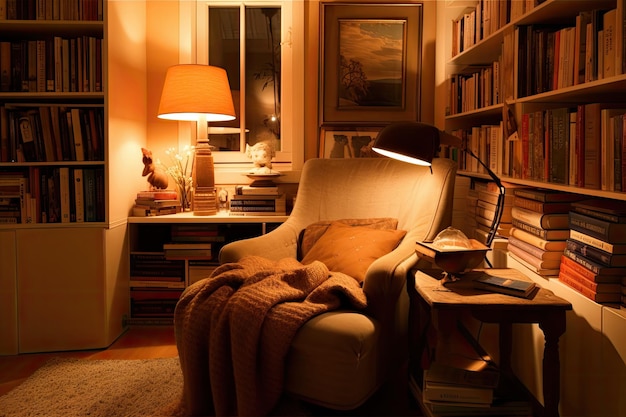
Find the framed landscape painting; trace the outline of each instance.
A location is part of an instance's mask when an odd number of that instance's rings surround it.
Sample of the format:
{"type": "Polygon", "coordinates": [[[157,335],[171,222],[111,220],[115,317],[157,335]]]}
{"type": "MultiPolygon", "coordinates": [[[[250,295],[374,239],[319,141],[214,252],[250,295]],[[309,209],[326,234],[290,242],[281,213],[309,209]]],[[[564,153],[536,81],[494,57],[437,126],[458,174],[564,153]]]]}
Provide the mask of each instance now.
{"type": "Polygon", "coordinates": [[[322,4],[323,33],[321,63],[322,69],[321,108],[322,123],[370,123],[417,120],[419,112],[419,84],[421,69],[421,29],[422,6],[418,4],[344,4],[322,4]]]}

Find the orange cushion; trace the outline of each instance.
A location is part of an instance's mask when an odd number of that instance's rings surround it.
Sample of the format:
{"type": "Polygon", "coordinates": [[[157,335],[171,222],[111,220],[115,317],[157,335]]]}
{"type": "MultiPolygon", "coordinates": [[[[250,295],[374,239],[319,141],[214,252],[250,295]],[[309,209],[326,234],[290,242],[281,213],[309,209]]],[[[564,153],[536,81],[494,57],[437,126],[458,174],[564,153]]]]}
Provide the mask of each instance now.
{"type": "MultiPolygon", "coordinates": [[[[333,221],[329,220],[324,220],[313,223],[306,227],[301,234],[299,250],[299,259],[303,259],[303,258],[318,240],[327,230],[333,221]]],[[[341,219],[335,221],[352,226],[364,226],[375,229],[397,229],[398,220],[394,218],[361,218],[359,219],[341,219]]]]}
{"type": "Polygon", "coordinates": [[[393,250],[407,233],[403,230],[395,230],[386,229],[380,230],[362,226],[352,226],[339,222],[332,222],[326,231],[317,241],[302,260],[303,265],[317,260],[321,261],[332,271],[344,273],[351,276],[360,282],[364,281],[366,272],[372,262],[393,250]]]}

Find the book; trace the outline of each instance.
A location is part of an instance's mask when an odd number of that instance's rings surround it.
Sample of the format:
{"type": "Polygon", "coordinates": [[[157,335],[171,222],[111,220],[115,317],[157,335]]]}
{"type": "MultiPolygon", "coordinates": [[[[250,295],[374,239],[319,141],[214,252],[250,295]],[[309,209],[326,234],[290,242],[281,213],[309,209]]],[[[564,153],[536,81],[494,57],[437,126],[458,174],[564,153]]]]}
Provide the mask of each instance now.
{"type": "Polygon", "coordinates": [[[84,200],[84,191],[83,168],[74,168],[72,178],[73,176],[73,188],[74,202],[75,220],[77,223],[81,223],[85,221],[84,210],[85,203],[84,200]]]}
{"type": "Polygon", "coordinates": [[[569,238],[566,242],[566,249],[574,253],[578,254],[591,260],[607,266],[618,267],[626,267],[626,255],[612,254],[601,250],[592,246],[569,238]]]}
{"type": "Polygon", "coordinates": [[[569,213],[552,213],[546,214],[533,211],[519,207],[513,205],[511,212],[513,218],[532,226],[548,230],[557,229],[567,229],[569,226],[569,213]]]}
{"type": "Polygon", "coordinates": [[[493,400],[493,388],[476,387],[461,385],[447,384],[425,381],[423,391],[423,397],[424,401],[435,401],[458,402],[467,403],[490,404],[493,400]]]}
{"type": "MultiPolygon", "coordinates": [[[[566,239],[560,240],[545,240],[538,236],[528,232],[516,227],[511,227],[510,232],[510,237],[514,237],[522,241],[530,244],[540,249],[548,251],[561,251],[565,249],[566,243],[566,239]]],[[[568,230],[566,234],[569,235],[569,231],[568,230]]]]}
{"type": "Polygon", "coordinates": [[[175,207],[165,207],[159,208],[144,206],[135,205],[132,209],[132,216],[139,217],[147,217],[164,215],[175,214],[179,212],[179,208],[175,207]]]}
{"type": "Polygon", "coordinates": [[[566,192],[562,192],[554,190],[534,188],[516,188],[513,195],[542,202],[572,202],[581,200],[586,197],[575,194],[566,192]]]}
{"type": "Polygon", "coordinates": [[[585,256],[575,253],[566,248],[563,253],[563,256],[570,259],[562,259],[561,263],[566,263],[595,282],[614,282],[615,277],[620,277],[626,274],[626,267],[609,267],[596,262],[585,256]]]}
{"type": "Polygon", "coordinates": [[[550,259],[544,260],[536,257],[532,254],[516,246],[512,245],[508,245],[507,248],[509,252],[514,254],[528,263],[532,265],[535,269],[539,270],[544,269],[558,269],[560,264],[560,259],[550,259]]]}
{"type": "Polygon", "coordinates": [[[570,235],[569,237],[573,239],[592,246],[610,253],[617,254],[626,254],[626,244],[613,244],[602,240],[581,231],[574,229],[569,230],[570,235]]]}
{"type": "Polygon", "coordinates": [[[136,195],[136,198],[156,200],[174,200],[178,199],[178,195],[177,191],[173,190],[147,190],[143,191],[139,191],[136,195]]]}
{"type": "Polygon", "coordinates": [[[555,213],[568,213],[571,207],[571,203],[567,202],[543,202],[531,199],[524,198],[516,195],[512,205],[540,213],[548,214],[555,213]]]}
{"type": "Polygon", "coordinates": [[[570,237],[570,229],[546,229],[530,225],[518,219],[514,218],[513,217],[512,222],[513,227],[523,230],[536,236],[548,241],[553,240],[558,240],[563,241],[570,237]]]}
{"type": "Polygon", "coordinates": [[[584,233],[588,235],[607,242],[609,243],[622,244],[626,244],[626,223],[618,223],[610,222],[580,213],[573,211],[570,214],[570,228],[584,233]]]}
{"type": "Polygon", "coordinates": [[[211,249],[212,247],[211,243],[188,243],[167,243],[163,244],[163,250],[174,249],[183,249],[188,250],[199,249],[204,250],[211,249]]]}
{"type": "Polygon", "coordinates": [[[530,297],[537,285],[532,281],[521,280],[485,274],[473,280],[473,284],[475,288],[524,298],[530,298],[530,297]]]}
{"type": "Polygon", "coordinates": [[[619,223],[626,223],[626,202],[619,200],[599,199],[590,199],[578,201],[571,204],[572,210],[577,212],[600,219],[610,222],[619,223]]]}
{"type": "Polygon", "coordinates": [[[235,187],[235,194],[238,195],[278,195],[280,194],[278,186],[265,186],[255,187],[247,185],[239,185],[235,187]]]}
{"type": "Polygon", "coordinates": [[[144,206],[152,208],[177,207],[181,207],[181,202],[177,199],[163,199],[141,198],[136,198],[134,203],[138,206],[144,206]]]}

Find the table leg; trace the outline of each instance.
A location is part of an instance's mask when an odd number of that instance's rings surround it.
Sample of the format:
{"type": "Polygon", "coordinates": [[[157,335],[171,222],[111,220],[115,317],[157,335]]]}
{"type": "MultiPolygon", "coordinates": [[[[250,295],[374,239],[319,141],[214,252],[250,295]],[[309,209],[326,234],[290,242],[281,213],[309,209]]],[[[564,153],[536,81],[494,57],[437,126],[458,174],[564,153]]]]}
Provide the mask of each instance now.
{"type": "Polygon", "coordinates": [[[544,319],[538,323],[543,332],[545,340],[543,364],[543,382],[544,404],[545,411],[547,416],[559,416],[558,406],[560,399],[560,369],[559,346],[559,338],[565,331],[565,312],[556,312],[551,314],[546,314],[544,319]]]}

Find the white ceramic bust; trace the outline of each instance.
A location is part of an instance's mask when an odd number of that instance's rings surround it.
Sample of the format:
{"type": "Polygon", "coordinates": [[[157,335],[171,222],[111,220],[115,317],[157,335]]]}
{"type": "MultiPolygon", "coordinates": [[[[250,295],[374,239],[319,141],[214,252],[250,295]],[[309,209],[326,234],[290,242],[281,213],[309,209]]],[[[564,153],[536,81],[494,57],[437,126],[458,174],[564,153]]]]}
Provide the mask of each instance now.
{"type": "Polygon", "coordinates": [[[263,175],[274,174],[278,174],[278,171],[273,170],[271,159],[275,156],[275,152],[272,146],[265,142],[259,142],[252,146],[246,145],[246,156],[251,159],[254,165],[253,169],[250,172],[250,174],[263,175]]]}

